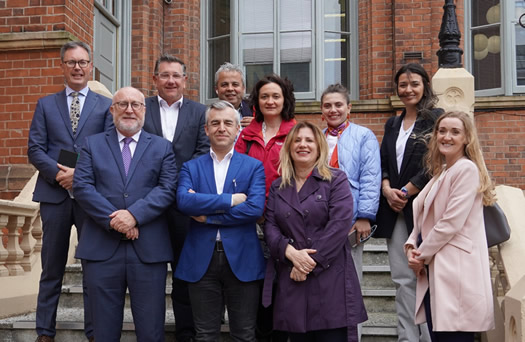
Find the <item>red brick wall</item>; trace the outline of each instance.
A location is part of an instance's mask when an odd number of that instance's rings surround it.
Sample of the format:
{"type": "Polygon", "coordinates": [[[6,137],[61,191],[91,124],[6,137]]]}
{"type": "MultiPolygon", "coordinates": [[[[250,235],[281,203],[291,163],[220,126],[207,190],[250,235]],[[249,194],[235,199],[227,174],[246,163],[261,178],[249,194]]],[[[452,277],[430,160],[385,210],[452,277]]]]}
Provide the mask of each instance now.
{"type": "Polygon", "coordinates": [[[146,1],[133,0],[132,5],[132,27],[131,68],[131,82],[133,86],[143,91],[146,96],[153,96],[156,92],[152,79],[155,61],[162,52],[163,43],[164,3],[162,0],[146,1]]]}
{"type": "Polygon", "coordinates": [[[480,111],[475,113],[475,119],[479,137],[481,141],[484,156],[486,164],[496,184],[503,184],[518,187],[525,190],[525,109],[520,111],[510,110],[486,111],[480,111]]]}
{"type": "MultiPolygon", "coordinates": [[[[59,51],[60,47],[52,44],[50,48],[30,49],[20,48],[0,50],[0,198],[11,199],[21,190],[27,179],[33,172],[27,161],[27,140],[30,123],[37,100],[41,97],[58,91],[63,88],[63,76],[61,76],[59,51]]],[[[43,31],[48,32],[66,31],[91,45],[93,33],[93,1],[63,0],[2,0],[0,4],[0,33],[15,33],[43,31]]]]}

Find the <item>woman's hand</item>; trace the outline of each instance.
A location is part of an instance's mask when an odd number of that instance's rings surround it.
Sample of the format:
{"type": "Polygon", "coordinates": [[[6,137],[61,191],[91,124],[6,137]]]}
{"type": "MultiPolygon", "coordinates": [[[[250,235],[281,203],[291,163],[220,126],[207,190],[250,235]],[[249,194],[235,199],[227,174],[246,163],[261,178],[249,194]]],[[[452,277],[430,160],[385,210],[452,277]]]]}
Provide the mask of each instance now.
{"type": "Polygon", "coordinates": [[[295,281],[297,282],[304,281],[307,279],[307,273],[302,272],[300,271],[294,266],[290,274],[290,278],[295,281]]]}
{"type": "Polygon", "coordinates": [[[408,265],[410,269],[412,269],[416,276],[423,275],[424,275],[425,269],[424,260],[417,259],[417,257],[421,255],[421,252],[413,248],[408,248],[407,252],[406,252],[408,260],[408,265]]]}
{"type": "Polygon", "coordinates": [[[296,269],[301,272],[307,274],[311,272],[316,266],[316,261],[309,256],[317,251],[313,249],[305,249],[299,250],[295,249],[292,245],[288,245],[286,249],[285,254],[286,258],[290,260],[293,264],[296,269]]]}
{"type": "Polygon", "coordinates": [[[408,201],[408,200],[405,196],[405,195],[401,190],[392,188],[389,186],[383,186],[383,190],[382,191],[390,207],[396,212],[400,212],[405,206],[408,201]]]}
{"type": "Polygon", "coordinates": [[[358,219],[354,224],[351,229],[350,232],[354,231],[352,230],[357,230],[356,240],[359,245],[361,239],[365,239],[366,238],[370,235],[371,231],[371,227],[370,223],[368,219],[358,219]]]}

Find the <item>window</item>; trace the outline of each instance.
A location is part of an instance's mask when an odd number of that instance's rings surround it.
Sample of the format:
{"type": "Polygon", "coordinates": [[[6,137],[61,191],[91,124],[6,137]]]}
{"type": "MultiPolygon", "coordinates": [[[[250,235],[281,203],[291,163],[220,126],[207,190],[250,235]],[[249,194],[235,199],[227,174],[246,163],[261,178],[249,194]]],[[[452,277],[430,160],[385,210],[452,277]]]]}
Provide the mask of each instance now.
{"type": "Polygon", "coordinates": [[[357,0],[202,0],[203,38],[202,54],[203,60],[201,74],[205,97],[204,101],[216,97],[214,89],[214,74],[221,64],[228,61],[242,66],[245,72],[247,92],[251,91],[255,83],[266,74],[274,72],[293,81],[297,99],[318,99],[326,86],[339,81],[348,88],[352,95],[357,93],[357,76],[352,80],[351,75],[357,74],[357,0]]]}
{"type": "Polygon", "coordinates": [[[94,46],[93,50],[94,78],[103,84],[113,93],[118,89],[131,83],[131,2],[123,0],[96,0],[94,3],[94,46]]]}
{"type": "Polygon", "coordinates": [[[525,13],[525,0],[488,0],[484,1],[472,0],[466,0],[466,29],[468,33],[465,48],[466,53],[465,64],[475,77],[475,87],[477,95],[509,95],[525,92],[525,29],[519,25],[519,17],[525,13]]]}

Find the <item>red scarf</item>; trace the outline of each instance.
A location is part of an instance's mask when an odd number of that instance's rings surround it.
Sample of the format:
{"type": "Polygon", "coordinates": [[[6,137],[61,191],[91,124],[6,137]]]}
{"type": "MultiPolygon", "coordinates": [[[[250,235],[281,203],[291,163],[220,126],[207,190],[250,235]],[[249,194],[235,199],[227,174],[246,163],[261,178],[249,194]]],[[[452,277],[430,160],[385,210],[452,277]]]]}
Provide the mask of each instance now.
{"type": "MultiPolygon", "coordinates": [[[[350,125],[350,121],[346,120],[344,122],[340,124],[337,128],[332,128],[328,126],[326,132],[325,131],[326,136],[330,135],[335,136],[339,139],[344,130],[350,125]]],[[[338,156],[337,143],[334,149],[330,160],[329,163],[330,166],[335,168],[339,168],[338,160],[338,156]]]]}

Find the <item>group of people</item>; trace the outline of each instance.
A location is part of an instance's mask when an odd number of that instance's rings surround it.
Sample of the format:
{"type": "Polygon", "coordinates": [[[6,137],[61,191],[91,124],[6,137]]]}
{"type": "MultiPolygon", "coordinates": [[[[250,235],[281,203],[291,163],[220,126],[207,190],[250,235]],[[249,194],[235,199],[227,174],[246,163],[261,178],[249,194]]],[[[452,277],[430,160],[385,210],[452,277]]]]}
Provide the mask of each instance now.
{"type": "Polygon", "coordinates": [[[30,130],[27,156],[39,172],[33,200],[40,202],[43,229],[42,266],[36,318],[37,342],[54,341],[57,308],[68,251],[71,226],[76,225],[79,241],[76,254],[83,266],[85,335],[89,341],[120,341],[126,290],[130,296],[137,341],[164,341],[166,275],[168,262],[173,269],[172,294],[177,341],[218,341],[226,305],[231,337],[236,341],[359,341],[361,323],[368,319],[361,292],[363,241],[371,236],[374,223],[378,226],[374,236],[387,238],[390,265],[396,289],[399,341],[474,341],[474,332],[492,329],[493,322],[487,246],[483,228],[482,205],[494,202],[491,182],[483,159],[472,118],[461,112],[443,113],[434,107],[436,102],[426,71],[416,63],[403,66],[395,76],[396,90],[406,110],[387,121],[381,147],[372,131],[349,121],[351,106],[346,88],[339,84],[330,85],[321,96],[322,117],[328,126],[323,130],[310,122],[294,120],[295,102],[293,84],[273,73],[260,78],[246,100],[244,75],[241,67],[225,62],[215,73],[217,100],[208,107],[183,97],[187,78],[184,61],[166,54],[156,60],[153,79],[159,95],[147,98],[135,87],[120,88],[110,100],[91,91],[87,85],[92,73],[91,49],[83,42],[69,42],[61,48],[61,66],[67,88],[38,100],[30,130]],[[349,234],[355,234],[356,245],[350,245],[349,234]],[[74,155],[73,163],[66,162],[65,155],[74,155]]]}

